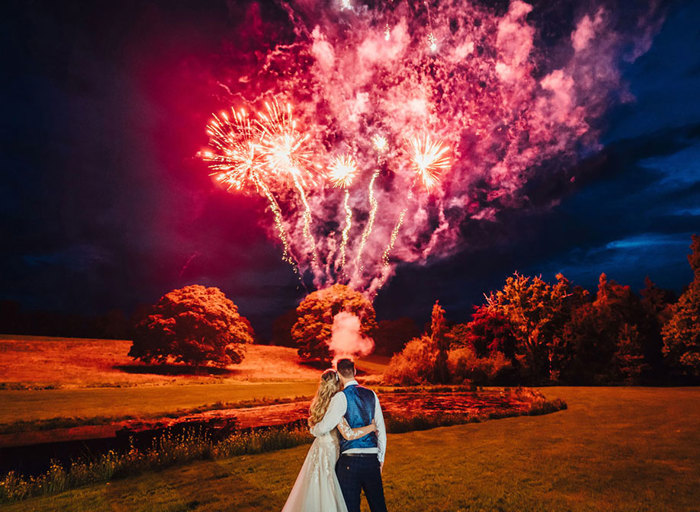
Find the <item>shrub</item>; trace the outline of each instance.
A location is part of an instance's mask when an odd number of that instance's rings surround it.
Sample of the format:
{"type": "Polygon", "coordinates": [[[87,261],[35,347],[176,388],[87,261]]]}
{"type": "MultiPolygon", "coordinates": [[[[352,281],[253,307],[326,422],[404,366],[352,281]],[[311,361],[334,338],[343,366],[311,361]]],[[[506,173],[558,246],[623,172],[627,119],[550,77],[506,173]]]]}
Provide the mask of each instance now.
{"type": "Polygon", "coordinates": [[[435,372],[435,368],[438,355],[438,348],[435,342],[429,336],[423,336],[409,341],[402,352],[393,356],[385,373],[384,380],[387,384],[412,385],[430,382],[435,372]]]}
{"type": "Polygon", "coordinates": [[[460,382],[469,381],[477,385],[481,385],[493,382],[497,377],[505,371],[510,369],[512,365],[505,355],[498,351],[494,351],[485,357],[478,357],[470,347],[462,347],[456,349],[450,350],[448,354],[448,367],[454,381],[458,383],[460,382]]]}

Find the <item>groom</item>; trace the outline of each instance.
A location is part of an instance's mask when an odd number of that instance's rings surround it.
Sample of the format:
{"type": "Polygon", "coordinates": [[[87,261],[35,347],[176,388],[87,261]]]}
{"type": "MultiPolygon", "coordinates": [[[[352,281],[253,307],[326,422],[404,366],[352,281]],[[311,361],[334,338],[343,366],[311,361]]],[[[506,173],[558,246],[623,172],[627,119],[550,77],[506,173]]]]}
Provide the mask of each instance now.
{"type": "Polygon", "coordinates": [[[340,456],[336,466],[336,473],[349,512],[360,512],[361,490],[364,490],[371,512],[387,512],[381,476],[386,449],[386,433],[383,415],[378,398],[374,392],[359,385],[355,379],[356,370],[353,361],[349,359],[340,359],[337,363],[337,371],[345,389],[332,398],[327,412],[322,421],[314,426],[312,431],[315,435],[330,431],[339,424],[343,415],[352,429],[370,424],[374,419],[378,430],[360,438],[351,440],[340,439],[340,456]]]}

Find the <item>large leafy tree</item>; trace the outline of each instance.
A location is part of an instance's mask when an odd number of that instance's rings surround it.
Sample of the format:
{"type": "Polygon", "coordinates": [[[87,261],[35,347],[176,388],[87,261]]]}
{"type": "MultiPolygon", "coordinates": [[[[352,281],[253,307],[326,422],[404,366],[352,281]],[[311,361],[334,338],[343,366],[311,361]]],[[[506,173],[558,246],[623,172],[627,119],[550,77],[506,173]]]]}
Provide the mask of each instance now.
{"type": "Polygon", "coordinates": [[[515,339],[512,332],[512,327],[505,316],[496,310],[485,305],[474,306],[471,322],[457,324],[450,329],[447,335],[453,348],[457,348],[465,346],[470,347],[477,357],[484,357],[495,351],[502,352],[508,359],[515,359],[515,339]]]}
{"type": "Polygon", "coordinates": [[[389,365],[384,375],[384,382],[389,384],[410,385],[433,382],[436,374],[435,370],[439,352],[436,344],[432,337],[424,334],[423,336],[412,339],[406,345],[403,350],[392,357],[389,365]]]}
{"type": "Polygon", "coordinates": [[[311,293],[297,306],[297,320],[292,329],[292,336],[298,348],[299,356],[306,360],[318,360],[324,363],[331,362],[332,356],[327,345],[330,343],[334,318],[339,312],[350,312],[360,319],[360,334],[364,337],[372,337],[377,327],[375,311],[371,302],[361,293],[341,284],[337,284],[311,293]]]}
{"type": "Polygon", "coordinates": [[[561,380],[578,383],[600,383],[623,380],[632,383],[636,382],[649,371],[648,357],[653,353],[654,333],[650,315],[639,299],[628,286],[619,284],[609,279],[603,272],[599,278],[598,290],[593,301],[584,303],[571,312],[571,317],[564,330],[561,347],[554,351],[561,357],[561,380]]]}
{"type": "Polygon", "coordinates": [[[210,365],[222,367],[240,363],[244,356],[244,344],[254,342],[252,328],[246,318],[241,316],[236,305],[217,288],[191,285],[180,289],[176,289],[164,295],[136,325],[133,343],[129,355],[148,363],[172,361],[195,365],[210,365]]]}
{"type": "Polygon", "coordinates": [[[515,356],[526,378],[532,381],[539,381],[551,379],[554,368],[552,364],[552,347],[559,339],[570,314],[570,310],[577,297],[568,280],[561,274],[557,274],[557,283],[551,285],[537,276],[533,278],[516,273],[507,279],[503,289],[490,294],[487,300],[487,307],[494,313],[500,314],[510,324],[515,341],[515,356]]]}
{"type": "Polygon", "coordinates": [[[694,279],[688,288],[680,297],[677,303],[673,306],[670,320],[664,326],[662,331],[663,339],[663,353],[669,366],[677,372],[687,376],[700,377],[700,237],[693,235],[691,247],[692,253],[687,257],[694,274],[694,279]]]}

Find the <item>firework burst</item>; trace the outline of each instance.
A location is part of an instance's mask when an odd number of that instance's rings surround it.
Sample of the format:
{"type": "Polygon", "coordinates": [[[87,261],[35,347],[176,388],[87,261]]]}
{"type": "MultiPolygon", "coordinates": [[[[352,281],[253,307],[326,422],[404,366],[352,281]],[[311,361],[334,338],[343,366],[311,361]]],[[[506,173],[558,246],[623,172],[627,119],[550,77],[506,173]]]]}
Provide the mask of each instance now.
{"type": "Polygon", "coordinates": [[[260,133],[260,147],[268,169],[280,182],[289,181],[302,187],[314,185],[314,172],[318,166],[314,164],[314,154],[308,147],[309,134],[301,132],[293,115],[291,106],[288,102],[282,109],[276,99],[269,103],[265,102],[265,112],[258,113],[257,127],[260,133]]]}
{"type": "Polygon", "coordinates": [[[284,251],[284,259],[297,262],[303,283],[311,270],[315,286],[326,286],[340,279],[371,296],[388,280],[397,261],[425,263],[428,258],[449,255],[463,244],[461,223],[490,218],[526,190],[525,184],[548,160],[565,170],[577,159],[581,148],[596,148],[600,134],[594,122],[608,107],[610,97],[625,97],[618,67],[627,49],[644,47],[657,22],[643,15],[629,34],[622,33],[604,6],[583,14],[576,27],[542,51],[536,20],[543,10],[530,2],[511,0],[507,9],[495,10],[467,0],[359,2],[335,0],[321,18],[298,2],[284,3],[299,39],[260,50],[259,58],[233,71],[223,86],[235,99],[249,98],[245,108],[217,114],[207,128],[211,148],[199,154],[209,165],[214,180],[233,192],[258,193],[268,201],[284,251]],[[488,204],[473,201],[475,197],[486,197],[488,204]],[[553,54],[561,56],[555,63],[546,57],[553,54]],[[257,103],[261,97],[271,98],[264,105],[257,103]],[[331,158],[349,150],[353,155],[331,158]],[[596,80],[579,80],[592,75],[596,80]]]}
{"type": "Polygon", "coordinates": [[[311,255],[311,262],[314,272],[319,272],[318,261],[316,246],[311,227],[312,221],[311,209],[307,200],[306,187],[315,183],[312,172],[318,167],[313,163],[313,152],[306,146],[310,134],[301,132],[293,115],[291,106],[288,102],[283,109],[275,98],[273,102],[265,102],[265,112],[259,112],[257,124],[261,134],[261,148],[264,153],[267,169],[282,183],[291,182],[297,191],[303,207],[303,234],[307,244],[307,250],[311,255]]]}
{"type": "Polygon", "coordinates": [[[381,154],[385,153],[388,149],[388,142],[385,136],[379,134],[375,134],[372,139],[373,145],[377,152],[381,154]]]}
{"type": "Polygon", "coordinates": [[[292,265],[295,273],[299,274],[298,265],[291,252],[289,236],[284,227],[284,217],[278,203],[264,179],[269,176],[267,154],[261,142],[262,131],[257,123],[252,123],[244,108],[237,111],[231,108],[231,116],[224,111],[218,116],[214,115],[207,129],[213,151],[209,150],[201,152],[203,160],[209,163],[209,167],[215,171],[211,174],[215,180],[228,190],[234,189],[238,191],[250,190],[251,185],[266,198],[273,215],[277,232],[283,247],[282,259],[292,265]]]}
{"type": "Polygon", "coordinates": [[[335,158],[329,167],[329,178],[335,187],[341,187],[346,189],[351,185],[357,174],[358,170],[356,160],[351,156],[342,156],[335,158]]]}
{"type": "Polygon", "coordinates": [[[207,128],[207,133],[210,137],[210,145],[213,150],[208,150],[201,153],[202,157],[213,171],[211,174],[215,180],[230,190],[244,190],[252,184],[259,190],[261,177],[264,171],[265,156],[259,142],[259,132],[251,122],[245,110],[236,111],[232,108],[230,116],[224,111],[218,116],[214,115],[207,128]]]}
{"type": "Polygon", "coordinates": [[[428,135],[423,137],[415,137],[410,140],[412,163],[417,174],[417,177],[427,190],[433,189],[440,181],[440,177],[444,169],[449,168],[451,164],[449,156],[447,154],[448,148],[442,145],[441,141],[432,141],[428,135]]]}

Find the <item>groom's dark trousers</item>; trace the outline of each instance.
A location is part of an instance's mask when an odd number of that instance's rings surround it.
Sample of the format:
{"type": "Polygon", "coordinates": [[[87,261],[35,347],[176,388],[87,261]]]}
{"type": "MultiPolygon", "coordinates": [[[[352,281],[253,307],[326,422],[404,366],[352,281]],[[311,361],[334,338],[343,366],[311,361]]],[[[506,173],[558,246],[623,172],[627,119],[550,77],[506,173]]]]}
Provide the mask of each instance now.
{"type": "Polygon", "coordinates": [[[336,474],[349,512],[360,512],[361,490],[364,490],[371,512],[387,512],[384,494],[379,461],[376,454],[349,455],[341,454],[336,466],[336,474]]]}

